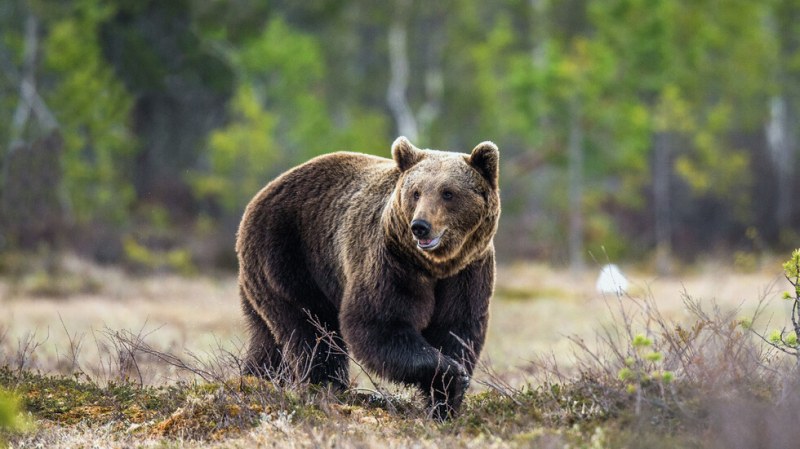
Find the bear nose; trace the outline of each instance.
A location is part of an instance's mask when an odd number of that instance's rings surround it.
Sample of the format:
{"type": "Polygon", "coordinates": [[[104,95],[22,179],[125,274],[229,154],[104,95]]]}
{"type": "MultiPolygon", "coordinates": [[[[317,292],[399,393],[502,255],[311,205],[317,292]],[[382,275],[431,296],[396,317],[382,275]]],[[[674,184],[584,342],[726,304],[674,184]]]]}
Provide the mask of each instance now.
{"type": "Polygon", "coordinates": [[[411,230],[414,235],[418,238],[424,238],[428,236],[431,230],[431,224],[424,220],[418,219],[411,222],[411,230]]]}

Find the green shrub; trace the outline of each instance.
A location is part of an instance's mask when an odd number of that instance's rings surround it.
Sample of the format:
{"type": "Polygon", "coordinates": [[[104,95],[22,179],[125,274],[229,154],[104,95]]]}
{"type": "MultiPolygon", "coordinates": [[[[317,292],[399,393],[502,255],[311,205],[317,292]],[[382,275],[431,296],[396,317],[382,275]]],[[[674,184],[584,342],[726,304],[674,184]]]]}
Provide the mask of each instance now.
{"type": "Polygon", "coordinates": [[[20,432],[26,430],[29,424],[20,411],[19,400],[15,395],[0,388],[0,447],[5,447],[5,443],[4,436],[10,432],[20,432]]]}
{"type": "Polygon", "coordinates": [[[792,252],[790,259],[783,264],[784,275],[791,286],[791,290],[783,292],[782,299],[792,303],[791,310],[791,329],[773,329],[768,336],[755,332],[760,338],[776,349],[787,354],[794,356],[797,364],[800,364],[800,344],[798,344],[798,334],[800,334],[800,249],[797,249],[792,252]]]}

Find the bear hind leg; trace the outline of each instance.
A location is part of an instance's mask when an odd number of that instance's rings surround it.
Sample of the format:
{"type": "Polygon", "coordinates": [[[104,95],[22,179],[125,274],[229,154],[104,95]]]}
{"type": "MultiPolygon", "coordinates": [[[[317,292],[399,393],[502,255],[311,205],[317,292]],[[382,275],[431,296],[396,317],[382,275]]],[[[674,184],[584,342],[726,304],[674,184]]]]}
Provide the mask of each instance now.
{"type": "Polygon", "coordinates": [[[302,310],[289,306],[290,310],[283,310],[284,314],[296,314],[296,318],[290,321],[297,323],[293,329],[284,329],[284,355],[288,364],[292,366],[298,381],[307,381],[314,384],[323,385],[330,385],[334,390],[342,391],[349,387],[349,360],[345,343],[341,338],[336,321],[332,321],[329,316],[317,314],[306,309],[302,310]]]}
{"type": "Polygon", "coordinates": [[[248,329],[249,339],[248,347],[243,366],[243,374],[272,379],[279,379],[284,377],[288,368],[283,361],[281,345],[278,344],[267,324],[255,310],[247,298],[242,295],[242,305],[248,329]]]}
{"type": "MultiPolygon", "coordinates": [[[[308,269],[309,264],[302,252],[298,250],[296,242],[303,240],[293,223],[282,220],[282,214],[272,213],[267,221],[260,226],[259,232],[269,238],[260,248],[253,244],[242,244],[243,251],[240,255],[240,284],[248,296],[249,309],[244,311],[259,325],[251,328],[252,344],[267,338],[259,338],[258,333],[269,333],[282,358],[282,366],[288,367],[292,381],[329,385],[338,390],[346,389],[349,384],[348,372],[349,362],[345,346],[340,336],[337,310],[319,287],[313,282],[314,278],[308,269]],[[254,250],[258,248],[258,254],[250,253],[254,250]]],[[[264,354],[256,350],[254,354],[264,354]]],[[[256,362],[264,362],[256,358],[256,362]]]]}
{"type": "Polygon", "coordinates": [[[321,291],[309,283],[293,282],[296,278],[292,279],[271,273],[270,281],[260,285],[256,306],[246,300],[244,309],[250,324],[250,354],[251,366],[268,366],[268,374],[280,374],[282,379],[295,382],[308,382],[321,385],[330,385],[336,390],[345,390],[349,385],[349,360],[345,343],[342,339],[339,327],[337,312],[321,291]],[[257,312],[256,308],[266,311],[266,320],[257,312]]]}

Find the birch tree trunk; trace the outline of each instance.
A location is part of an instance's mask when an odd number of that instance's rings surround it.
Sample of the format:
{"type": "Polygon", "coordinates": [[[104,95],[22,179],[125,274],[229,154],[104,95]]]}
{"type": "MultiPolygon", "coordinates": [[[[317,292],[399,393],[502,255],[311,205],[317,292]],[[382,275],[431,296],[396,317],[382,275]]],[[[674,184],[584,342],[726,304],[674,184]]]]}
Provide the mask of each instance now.
{"type": "Polygon", "coordinates": [[[25,24],[25,40],[22,75],[21,75],[19,91],[19,99],[12,120],[10,136],[9,151],[13,151],[14,148],[22,143],[22,137],[31,114],[33,101],[35,78],[35,63],[38,44],[38,22],[33,15],[29,15],[25,24]]]}
{"type": "Polygon", "coordinates": [[[671,190],[670,179],[672,170],[671,141],[669,131],[657,131],[654,135],[653,191],[655,223],[656,263],[656,269],[661,274],[669,274],[672,270],[672,240],[671,205],[670,194],[671,190]]]}
{"type": "Polygon", "coordinates": [[[38,94],[36,87],[36,63],[39,46],[39,28],[38,21],[33,14],[28,14],[25,25],[25,35],[23,55],[23,65],[21,73],[17,73],[11,62],[3,58],[4,72],[11,78],[19,82],[19,98],[12,118],[8,148],[9,152],[24,141],[23,137],[31,115],[35,115],[44,134],[48,134],[58,128],[57,120],[38,94]]]}
{"type": "Polygon", "coordinates": [[[775,179],[777,194],[775,212],[775,217],[779,230],[788,229],[791,224],[793,200],[792,195],[795,166],[796,143],[791,129],[792,123],[787,102],[785,96],[777,96],[770,99],[770,119],[766,127],[766,135],[769,152],[776,175],[775,179]]]}
{"type": "Polygon", "coordinates": [[[443,57],[446,40],[446,27],[437,25],[446,22],[449,12],[446,6],[436,7],[428,19],[433,21],[426,31],[425,66],[424,84],[425,94],[425,101],[416,112],[416,119],[418,126],[418,139],[429,140],[431,127],[440,115],[444,89],[443,57]]]}
{"type": "Polygon", "coordinates": [[[569,229],[568,242],[570,265],[571,269],[576,272],[581,272],[585,269],[584,256],[584,242],[583,197],[583,161],[584,157],[583,150],[583,142],[584,136],[581,121],[581,106],[580,101],[576,98],[571,101],[570,110],[568,147],[568,176],[569,188],[568,192],[569,214],[569,229]]]}
{"type": "Polygon", "coordinates": [[[19,82],[19,97],[10,123],[9,140],[5,154],[0,154],[0,224],[3,234],[15,244],[31,246],[38,240],[58,246],[61,230],[71,219],[70,199],[60,184],[63,176],[61,157],[64,145],[56,118],[39,95],[36,86],[36,66],[39,49],[39,23],[35,15],[28,14],[25,25],[22,69],[18,71],[11,60],[3,53],[0,63],[5,74],[14,82],[19,82]],[[32,122],[36,124],[35,132],[31,132],[32,122]]]}
{"type": "Polygon", "coordinates": [[[390,64],[390,79],[387,94],[387,101],[395,120],[399,134],[405,136],[413,142],[417,140],[419,135],[417,122],[406,97],[408,85],[409,71],[409,61],[407,49],[407,11],[409,4],[409,0],[398,0],[397,9],[388,34],[388,45],[390,64]]]}

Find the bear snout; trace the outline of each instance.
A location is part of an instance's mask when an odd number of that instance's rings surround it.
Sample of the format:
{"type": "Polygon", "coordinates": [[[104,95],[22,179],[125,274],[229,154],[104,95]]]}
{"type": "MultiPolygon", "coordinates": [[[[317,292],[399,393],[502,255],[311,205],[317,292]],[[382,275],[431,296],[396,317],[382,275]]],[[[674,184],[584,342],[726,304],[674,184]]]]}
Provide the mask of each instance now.
{"type": "Polygon", "coordinates": [[[425,251],[430,251],[438,247],[441,241],[441,238],[444,233],[444,230],[438,235],[433,235],[433,227],[431,223],[423,219],[413,219],[410,226],[413,236],[417,243],[417,247],[425,251]]]}
{"type": "Polygon", "coordinates": [[[412,234],[419,239],[423,239],[427,238],[430,234],[431,230],[431,224],[424,220],[416,219],[411,222],[410,228],[411,227],[412,234]]]}

